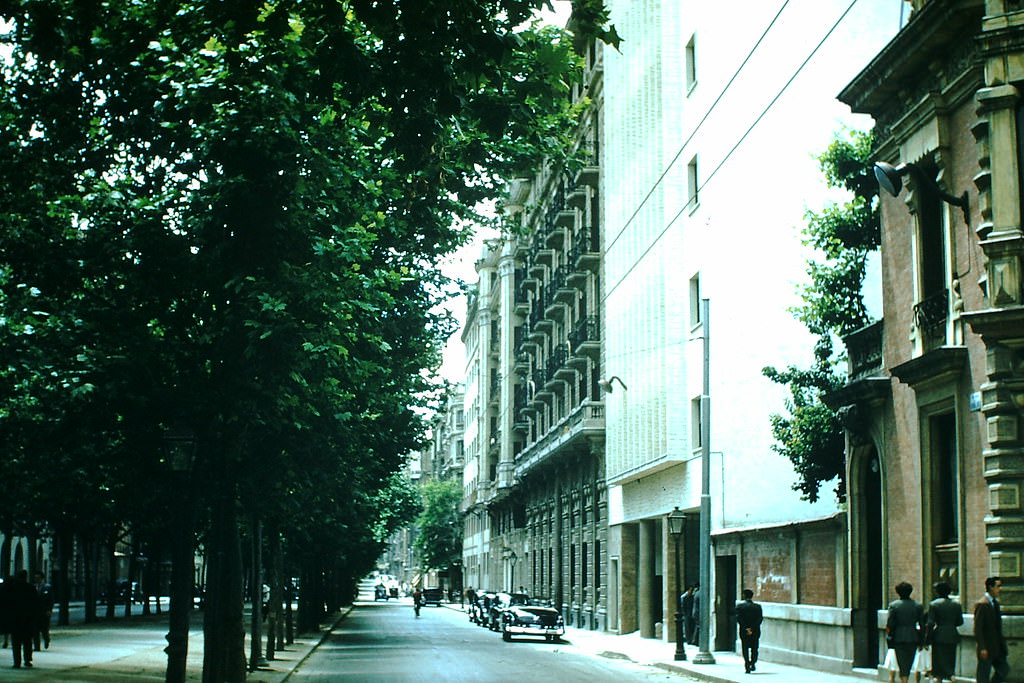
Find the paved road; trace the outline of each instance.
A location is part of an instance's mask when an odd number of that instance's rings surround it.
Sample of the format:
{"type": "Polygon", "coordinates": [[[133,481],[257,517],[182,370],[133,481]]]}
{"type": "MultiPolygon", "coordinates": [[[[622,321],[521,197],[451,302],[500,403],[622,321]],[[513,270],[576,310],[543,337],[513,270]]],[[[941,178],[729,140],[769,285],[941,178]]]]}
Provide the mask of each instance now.
{"type": "Polygon", "coordinates": [[[541,638],[504,643],[500,635],[470,623],[463,613],[444,608],[424,607],[417,619],[409,601],[360,601],[341,624],[291,676],[288,683],[335,683],[339,681],[397,682],[434,681],[549,681],[591,683],[602,681],[683,681],[680,676],[627,662],[585,655],[570,643],[545,643],[541,638]]]}

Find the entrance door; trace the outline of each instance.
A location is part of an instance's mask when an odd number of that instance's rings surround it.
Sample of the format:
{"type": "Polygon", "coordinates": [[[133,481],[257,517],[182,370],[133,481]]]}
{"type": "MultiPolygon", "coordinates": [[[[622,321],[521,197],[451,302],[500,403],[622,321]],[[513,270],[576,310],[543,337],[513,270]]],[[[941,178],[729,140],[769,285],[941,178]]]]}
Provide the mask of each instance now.
{"type": "Polygon", "coordinates": [[[872,447],[861,461],[856,502],[860,503],[857,513],[859,543],[856,551],[861,563],[859,599],[853,614],[853,624],[855,633],[854,652],[855,666],[873,669],[880,663],[880,639],[876,613],[883,608],[885,596],[883,581],[883,535],[881,466],[876,450],[872,447]]]}
{"type": "Polygon", "coordinates": [[[714,650],[723,651],[735,651],[736,625],[734,610],[737,600],[737,557],[733,555],[715,557],[715,577],[716,599],[715,603],[716,627],[714,650]]]}

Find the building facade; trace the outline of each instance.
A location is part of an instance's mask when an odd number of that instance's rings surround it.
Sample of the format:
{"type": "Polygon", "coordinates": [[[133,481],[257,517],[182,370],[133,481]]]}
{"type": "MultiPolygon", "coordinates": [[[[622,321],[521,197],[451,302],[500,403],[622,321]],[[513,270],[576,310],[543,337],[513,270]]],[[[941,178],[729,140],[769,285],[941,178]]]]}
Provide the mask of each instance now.
{"type": "Polygon", "coordinates": [[[606,473],[609,490],[609,625],[616,630],[672,640],[677,595],[674,544],[664,519],[676,506],[692,515],[681,543],[680,584],[696,583],[703,445],[709,440],[713,594],[711,649],[734,649],[736,630],[728,612],[743,587],[752,589],[769,619],[762,642],[767,657],[835,670],[849,668],[844,519],[827,487],[816,504],[798,499],[792,463],[774,451],[769,415],[785,411],[786,388],[766,379],[763,367],[809,366],[814,340],[793,316],[810,253],[800,242],[805,209],[823,206],[829,197],[815,160],[843,124],[856,126],[858,119],[833,97],[838,85],[855,73],[858,55],[866,61],[899,29],[899,3],[800,2],[779,4],[742,3],[743,22],[734,20],[737,4],[610,0],[611,18],[623,40],[621,51],[605,51],[603,122],[601,139],[603,280],[602,327],[604,373],[629,387],[606,396],[606,473]],[[700,426],[705,335],[709,346],[710,429],[705,435],[700,426]],[[801,558],[810,547],[831,549],[828,562],[801,558]],[[703,299],[709,300],[710,320],[703,319],[703,299]]]}
{"type": "MultiPolygon", "coordinates": [[[[1004,631],[1010,638],[1011,666],[1019,671],[1023,663],[1019,655],[1024,599],[1021,486],[1024,482],[1020,353],[1024,346],[1024,294],[1020,278],[1024,238],[1021,226],[1021,85],[1024,81],[1024,10],[1019,2],[915,0],[908,25],[842,90],[841,99],[875,119],[876,160],[890,164],[881,195],[884,319],[846,338],[851,362],[851,382],[831,399],[846,417],[848,474],[850,485],[851,604],[860,615],[855,628],[856,664],[872,667],[878,661],[887,602],[896,581],[912,582],[919,600],[930,599],[932,582],[948,581],[968,612],[983,593],[986,576],[1002,576],[1004,631]]],[[[971,619],[968,613],[959,674],[973,674],[971,619]]]]}
{"type": "MultiPolygon", "coordinates": [[[[466,522],[465,563],[468,586],[488,590],[522,590],[560,606],[570,625],[587,628],[605,627],[607,505],[603,458],[604,409],[600,384],[600,263],[597,141],[601,106],[591,106],[577,133],[575,161],[565,166],[546,165],[531,178],[517,180],[505,211],[515,235],[489,242],[476,266],[478,280],[471,296],[463,339],[467,349],[466,412],[466,522]]],[[[571,95],[601,102],[601,48],[593,44],[586,52],[586,77],[571,95]]]]}

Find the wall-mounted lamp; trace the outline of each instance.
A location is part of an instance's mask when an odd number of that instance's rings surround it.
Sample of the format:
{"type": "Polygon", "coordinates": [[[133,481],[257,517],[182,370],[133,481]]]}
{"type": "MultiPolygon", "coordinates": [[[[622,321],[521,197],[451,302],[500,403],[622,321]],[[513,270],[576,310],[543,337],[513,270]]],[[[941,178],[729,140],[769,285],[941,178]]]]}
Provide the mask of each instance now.
{"type": "Polygon", "coordinates": [[[881,189],[894,196],[898,195],[902,188],[902,175],[912,175],[917,182],[935,192],[943,201],[962,209],[965,222],[969,224],[969,212],[968,195],[966,191],[960,196],[951,195],[945,192],[938,186],[937,182],[914,163],[902,163],[895,167],[885,162],[876,162],[874,166],[874,173],[881,189]]]}
{"type": "Polygon", "coordinates": [[[624,391],[629,389],[618,376],[613,376],[608,379],[604,379],[598,380],[598,384],[605,393],[613,393],[613,382],[618,381],[624,391]]]}

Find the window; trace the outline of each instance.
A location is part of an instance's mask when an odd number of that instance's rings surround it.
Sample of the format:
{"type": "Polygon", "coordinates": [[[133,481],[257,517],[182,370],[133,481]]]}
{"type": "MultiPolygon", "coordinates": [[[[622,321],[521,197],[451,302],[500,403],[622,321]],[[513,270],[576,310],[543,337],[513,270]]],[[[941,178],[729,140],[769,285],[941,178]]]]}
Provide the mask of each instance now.
{"type": "MultiPolygon", "coordinates": [[[[946,323],[949,313],[949,286],[950,276],[947,271],[947,261],[944,212],[942,201],[935,189],[922,182],[922,187],[915,188],[917,224],[916,245],[917,265],[918,301],[914,308],[914,321],[922,336],[923,352],[946,343],[946,323]]],[[[926,161],[919,164],[923,173],[930,178],[936,178],[939,172],[934,163],[926,161]]]]}
{"type": "Polygon", "coordinates": [[[699,202],[698,193],[699,187],[698,164],[697,158],[695,155],[689,162],[687,167],[688,189],[688,200],[687,207],[692,211],[698,206],[699,202]]]}
{"type": "Polygon", "coordinates": [[[696,64],[695,34],[690,37],[686,46],[685,51],[686,87],[688,93],[692,91],[696,84],[697,79],[696,64]]]}
{"type": "Polygon", "coordinates": [[[588,585],[588,546],[586,542],[581,545],[581,563],[582,585],[585,589],[588,585]]]}
{"type": "Polygon", "coordinates": [[[702,447],[702,434],[701,405],[701,397],[691,398],[691,445],[693,449],[698,449],[702,447]]]}
{"type": "Polygon", "coordinates": [[[700,273],[693,275],[689,282],[690,321],[691,327],[697,327],[701,322],[701,298],[700,273]]]}
{"type": "Polygon", "coordinates": [[[601,587],[601,572],[600,549],[600,540],[594,540],[594,586],[596,590],[601,587]]]}
{"type": "Polygon", "coordinates": [[[928,418],[926,436],[928,440],[926,451],[931,462],[929,469],[931,481],[929,488],[931,519],[933,581],[947,581],[957,591],[959,570],[959,452],[956,441],[956,414],[952,412],[939,415],[933,415],[928,418]]]}

